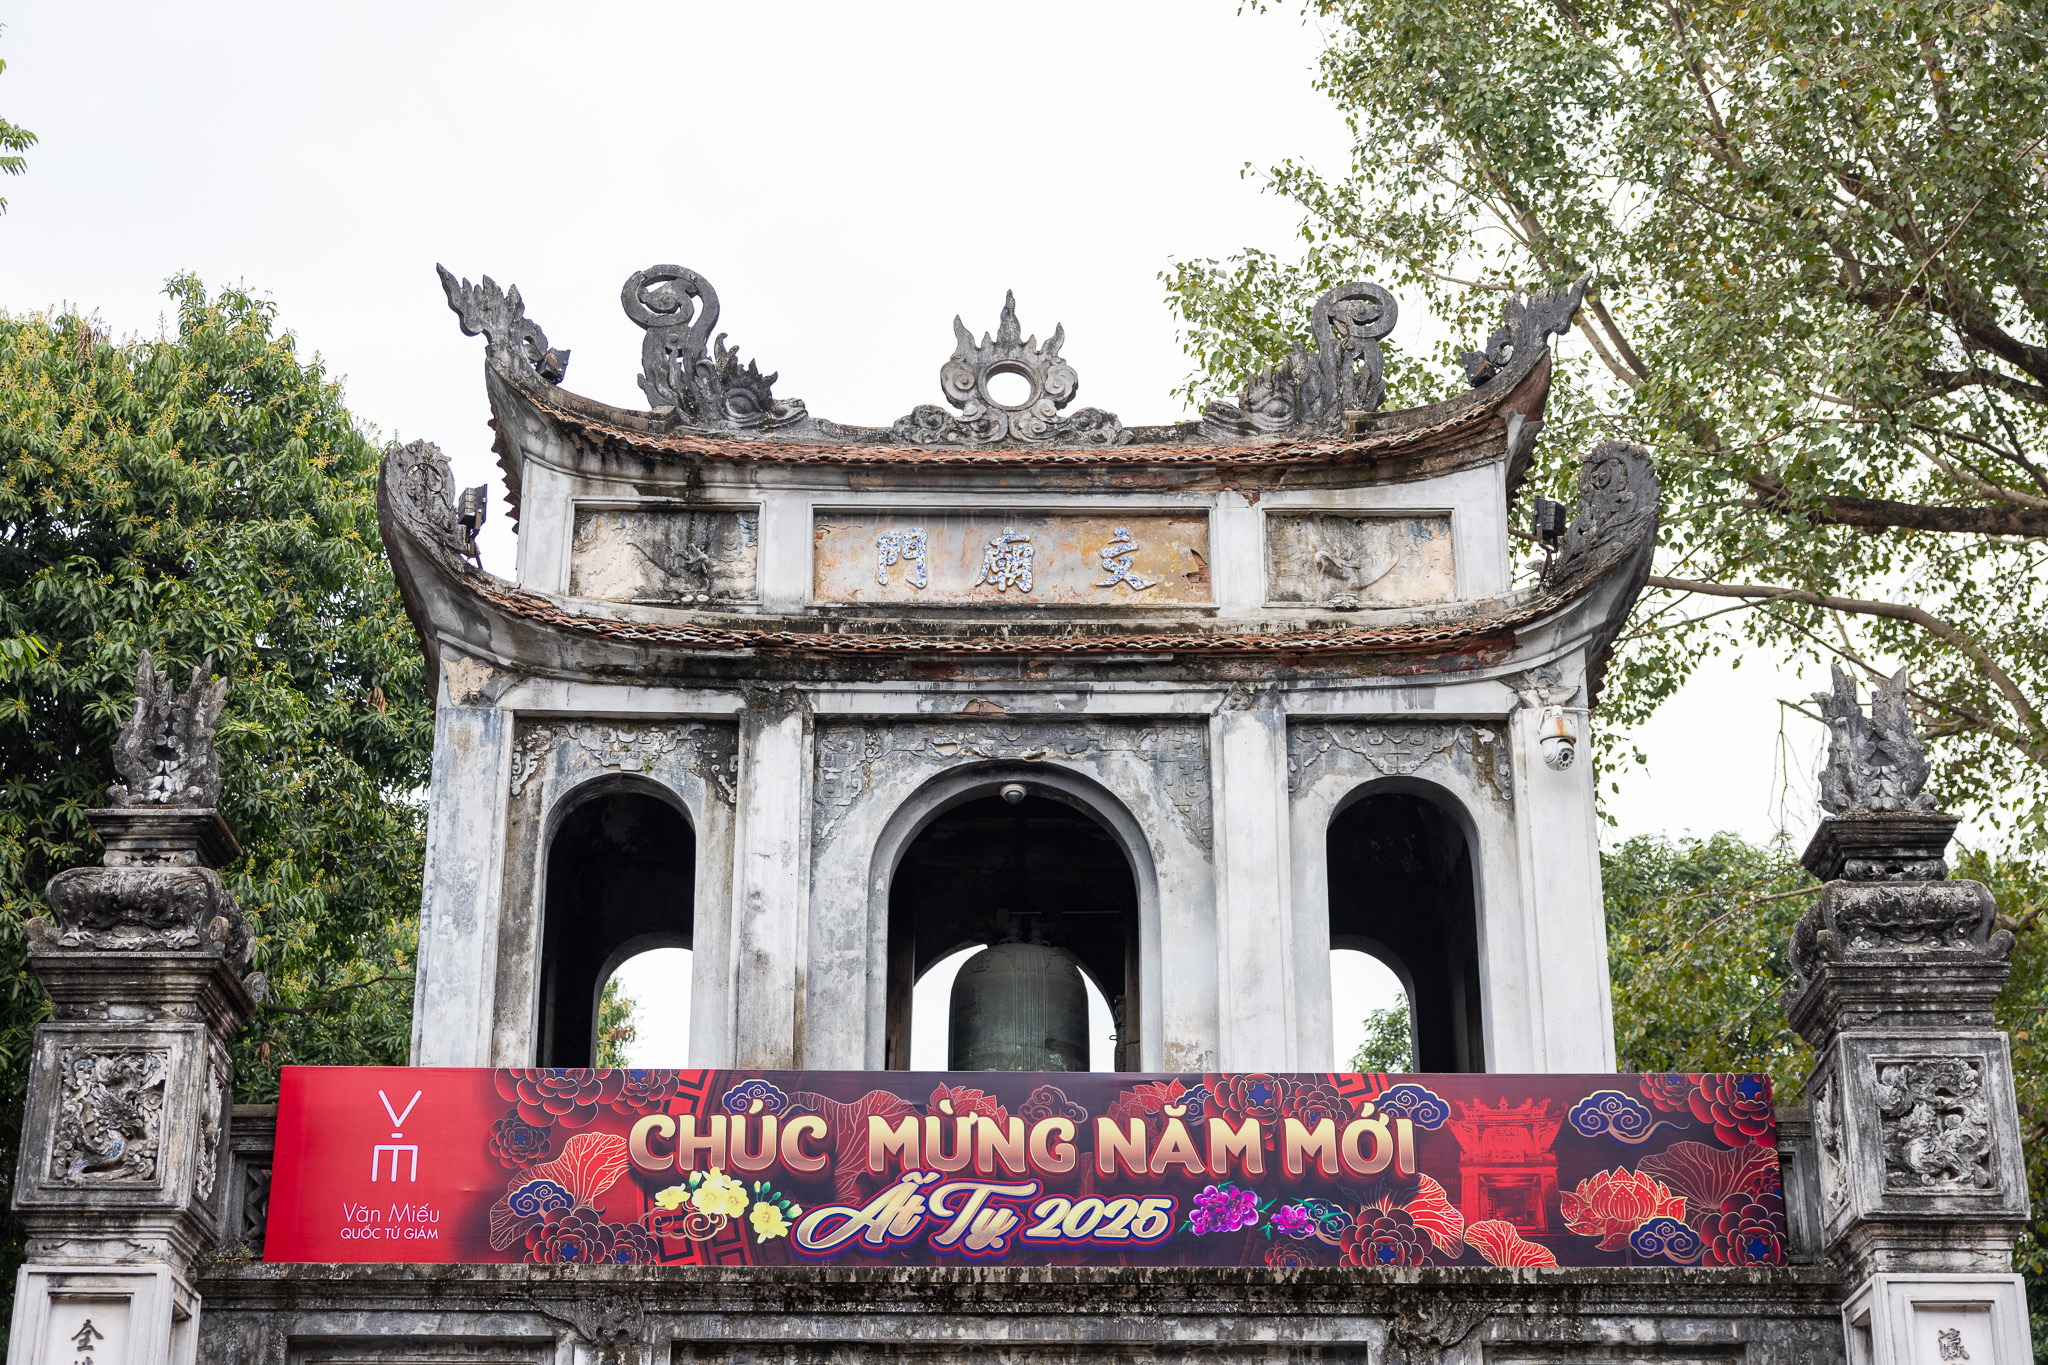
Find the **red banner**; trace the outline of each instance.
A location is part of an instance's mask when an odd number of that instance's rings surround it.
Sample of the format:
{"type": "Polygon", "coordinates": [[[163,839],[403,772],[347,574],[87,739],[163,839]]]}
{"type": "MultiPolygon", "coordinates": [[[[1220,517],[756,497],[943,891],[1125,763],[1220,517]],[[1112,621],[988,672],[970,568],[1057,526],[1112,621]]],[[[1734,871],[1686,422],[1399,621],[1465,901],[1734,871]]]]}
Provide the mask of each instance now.
{"type": "Polygon", "coordinates": [[[283,1078],[265,1254],[269,1261],[733,1264],[1442,1265],[1782,1265],[1786,1237],[1768,1078],[1749,1074],[1461,1075],[794,1072],[286,1067],[283,1078]]]}

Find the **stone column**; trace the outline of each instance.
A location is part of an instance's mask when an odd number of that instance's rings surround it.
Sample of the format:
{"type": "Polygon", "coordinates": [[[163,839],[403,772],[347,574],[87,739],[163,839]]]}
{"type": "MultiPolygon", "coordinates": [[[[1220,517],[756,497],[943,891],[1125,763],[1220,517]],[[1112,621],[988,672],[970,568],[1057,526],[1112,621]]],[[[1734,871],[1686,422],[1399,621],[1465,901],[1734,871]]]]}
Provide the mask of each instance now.
{"type": "MultiPolygon", "coordinates": [[[[1872,734],[1840,673],[1829,719],[1837,734],[1822,798],[1836,810],[1818,829],[1802,860],[1827,885],[1796,927],[1791,957],[1800,984],[1787,1001],[1792,1023],[1820,1054],[1808,1083],[1817,1165],[1823,1243],[1853,1287],[1843,1309],[1851,1360],[1877,1365],[1956,1361],[2031,1365],[2025,1295],[2010,1254],[2030,1208],[2007,1039],[1993,1024],[1992,1006],[2008,974],[2012,934],[1994,928],[1995,904],[1979,883],[1947,879],[1944,850],[1957,823],[1917,794],[1926,769],[1904,716],[1903,675],[1896,682],[1893,732],[1872,734]]],[[[1871,718],[1881,726],[1882,688],[1871,718]]]]}
{"type": "Polygon", "coordinates": [[[487,695],[496,677],[486,664],[449,654],[445,656],[436,715],[413,1018],[411,1064],[426,1066],[529,1066],[535,1056],[499,1057],[493,1051],[510,780],[516,735],[515,714],[492,704],[487,695]]]}
{"type": "Polygon", "coordinates": [[[1291,905],[1286,716],[1267,697],[1244,710],[1227,705],[1212,718],[1211,740],[1217,895],[1219,1066],[1229,1070],[1276,1071],[1293,1069],[1293,927],[1291,905]]]}
{"type": "MultiPolygon", "coordinates": [[[[734,1066],[778,1070],[803,1066],[801,1036],[806,1023],[797,1007],[806,995],[804,963],[807,928],[810,809],[811,719],[802,695],[794,690],[759,689],[749,693],[749,710],[741,717],[732,909],[734,1039],[734,1066]]],[[[846,1017],[819,1021],[827,1029],[856,1027],[864,1012],[860,1002],[819,1002],[846,1011],[846,1017]]]]}
{"type": "MultiPolygon", "coordinates": [[[[1616,1065],[1599,856],[1595,780],[1589,756],[1581,688],[1547,667],[1516,679],[1520,702],[1508,717],[1508,742],[1511,746],[1517,853],[1520,866],[1524,988],[1529,1005],[1526,1023],[1504,1019],[1491,1025],[1489,1070],[1609,1073],[1616,1065]],[[1561,715],[1575,743],[1547,754],[1543,741],[1547,716],[1561,715]]],[[[1481,911],[1488,917],[1513,913],[1510,905],[1489,899],[1481,911]]]]}
{"type": "Polygon", "coordinates": [[[175,1365],[193,1361],[199,1303],[191,1285],[194,1264],[219,1237],[230,1079],[226,1041],[245,1024],[256,1003],[239,973],[250,952],[249,924],[214,870],[240,852],[212,804],[219,787],[210,741],[222,689],[205,687],[196,669],[193,689],[176,701],[144,655],[137,706],[115,761],[131,785],[113,789],[117,807],[86,812],[104,847],[103,866],[62,872],[46,890],[50,913],[27,923],[30,963],[53,1001],[53,1018],[36,1029],[13,1206],[28,1230],[27,1261],[17,1276],[8,1365],[175,1365]]]}

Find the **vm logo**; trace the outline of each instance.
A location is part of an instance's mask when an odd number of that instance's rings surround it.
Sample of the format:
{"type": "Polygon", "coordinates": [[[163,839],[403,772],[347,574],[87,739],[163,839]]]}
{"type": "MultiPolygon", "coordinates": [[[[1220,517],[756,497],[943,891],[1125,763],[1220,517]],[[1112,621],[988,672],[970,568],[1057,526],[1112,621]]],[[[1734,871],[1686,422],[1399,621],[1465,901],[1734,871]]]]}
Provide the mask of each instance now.
{"type": "Polygon", "coordinates": [[[394,1182],[399,1180],[400,1160],[402,1153],[410,1158],[406,1179],[416,1183],[419,1148],[416,1144],[401,1144],[397,1141],[403,1138],[402,1126],[424,1092],[418,1090],[402,1112],[396,1111],[384,1091],[379,1090],[378,1095],[391,1122],[393,1130],[391,1136],[394,1141],[373,1146],[371,1180],[376,1183],[384,1166],[384,1155],[389,1153],[389,1179],[394,1182]]]}

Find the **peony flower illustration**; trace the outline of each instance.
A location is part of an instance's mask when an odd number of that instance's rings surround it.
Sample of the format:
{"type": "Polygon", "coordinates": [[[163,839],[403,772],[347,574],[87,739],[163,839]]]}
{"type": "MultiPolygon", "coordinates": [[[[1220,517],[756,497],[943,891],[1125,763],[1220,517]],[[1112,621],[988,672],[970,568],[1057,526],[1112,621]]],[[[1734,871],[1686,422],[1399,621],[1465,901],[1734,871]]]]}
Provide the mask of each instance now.
{"type": "Polygon", "coordinates": [[[1306,1239],[1314,1235],[1315,1225],[1308,1212],[1298,1205],[1287,1205],[1276,1208],[1270,1215],[1269,1224],[1274,1231],[1291,1238],[1306,1239]]]}
{"type": "Polygon", "coordinates": [[[496,1084],[501,1096],[516,1103],[519,1117],[529,1124],[542,1127],[583,1128],[593,1122],[601,1108],[610,1106],[624,1091],[625,1072],[609,1069],[506,1068],[497,1072],[496,1084]]]}
{"type": "Polygon", "coordinates": [[[1664,1111],[1682,1113],[1688,1110],[1696,1076],[1683,1073],[1652,1073],[1641,1076],[1639,1086],[1642,1096],[1664,1111]]]}
{"type": "Polygon", "coordinates": [[[742,1184],[715,1168],[706,1174],[691,1195],[691,1203],[698,1211],[710,1216],[737,1217],[746,1211],[748,1203],[746,1192],[742,1184]]]}
{"type": "Polygon", "coordinates": [[[1600,1172],[1579,1182],[1575,1191],[1560,1193],[1561,1209],[1569,1229],[1578,1235],[1599,1237],[1598,1250],[1617,1251],[1627,1245],[1631,1233],[1656,1216],[1684,1219],[1686,1201],[1653,1178],[1618,1167],[1612,1171],[1600,1172]]]}
{"type": "Polygon", "coordinates": [[[779,1205],[765,1202],[753,1204],[749,1219],[757,1238],[764,1241],[785,1235],[790,1225],[779,1205]]]}
{"type": "Polygon", "coordinates": [[[543,1222],[527,1233],[527,1262],[541,1264],[648,1264],[656,1260],[656,1248],[652,1235],[640,1224],[607,1223],[591,1208],[579,1208],[551,1211],[543,1222]]]}
{"type": "Polygon", "coordinates": [[[513,1108],[493,1124],[488,1144],[491,1155],[508,1169],[523,1169],[548,1158],[553,1153],[553,1139],[549,1127],[530,1124],[521,1118],[517,1108],[513,1108]]]}
{"type": "Polygon", "coordinates": [[[686,1185],[676,1185],[658,1191],[653,1198],[655,1206],[664,1211],[672,1212],[678,1210],[690,1199],[691,1192],[686,1185]]]}
{"type": "Polygon", "coordinates": [[[1696,1077],[1689,1105],[1695,1117],[1714,1126],[1717,1135],[1724,1144],[1733,1147],[1752,1142],[1767,1146],[1775,1144],[1771,1083],[1767,1076],[1752,1074],[1707,1074],[1696,1077]]]}
{"type": "Polygon", "coordinates": [[[1361,1210],[1358,1223],[1344,1232],[1340,1244],[1340,1263],[1347,1266],[1366,1267],[1421,1266],[1432,1264],[1433,1244],[1425,1231],[1417,1226],[1406,1210],[1361,1210]]]}
{"type": "Polygon", "coordinates": [[[616,1112],[623,1114],[646,1113],[655,1110],[672,1095],[679,1080],[679,1073],[673,1069],[630,1068],[617,1073],[623,1078],[620,1093],[611,1100],[610,1107],[616,1112]]]}
{"type": "Polygon", "coordinates": [[[1739,1194],[1729,1199],[1720,1213],[1700,1220],[1697,1225],[1705,1244],[1705,1263],[1714,1265],[1753,1266],[1776,1266],[1785,1264],[1782,1211],[1774,1195],[1757,1198],[1739,1194]]]}
{"type": "Polygon", "coordinates": [[[1209,1091],[1208,1112],[1211,1117],[1221,1117],[1234,1124],[1251,1117],[1265,1123],[1277,1122],[1281,1116],[1282,1083],[1269,1073],[1246,1073],[1237,1075],[1215,1076],[1204,1078],[1209,1091]]]}

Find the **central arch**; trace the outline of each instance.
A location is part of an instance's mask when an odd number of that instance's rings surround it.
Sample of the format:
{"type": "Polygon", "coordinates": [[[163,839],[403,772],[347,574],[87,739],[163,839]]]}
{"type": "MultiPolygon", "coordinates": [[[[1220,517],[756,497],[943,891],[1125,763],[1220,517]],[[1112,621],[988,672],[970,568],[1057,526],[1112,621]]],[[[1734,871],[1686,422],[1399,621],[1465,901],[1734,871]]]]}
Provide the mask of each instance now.
{"type": "Polygon", "coordinates": [[[928,785],[893,816],[877,847],[871,903],[876,972],[870,976],[871,1063],[898,1070],[909,1065],[912,987],[929,968],[953,952],[1014,937],[1035,937],[1075,954],[1082,970],[1109,1004],[1116,1023],[1115,1070],[1140,1070],[1157,1051],[1158,936],[1157,885],[1149,852],[1124,805],[1087,778],[1062,768],[993,766],[948,775],[928,785]],[[1024,786],[1024,797],[1013,804],[1000,794],[1009,783],[1024,786]]]}

